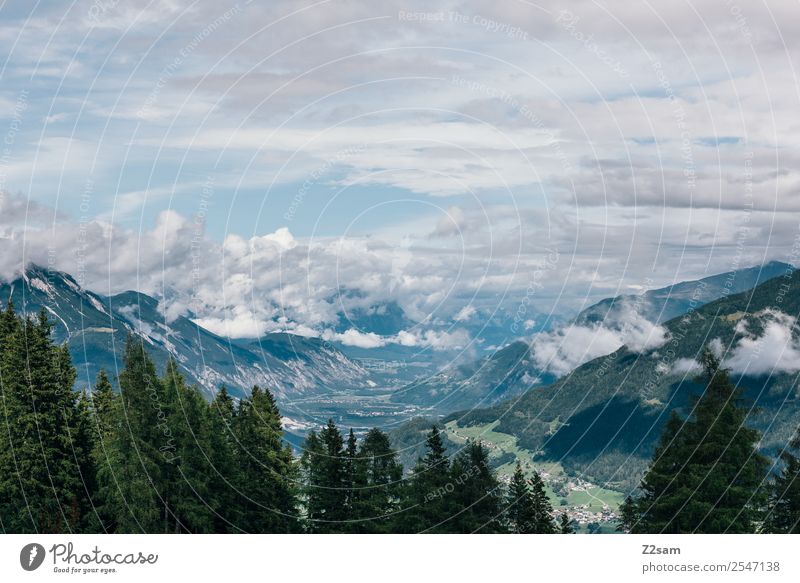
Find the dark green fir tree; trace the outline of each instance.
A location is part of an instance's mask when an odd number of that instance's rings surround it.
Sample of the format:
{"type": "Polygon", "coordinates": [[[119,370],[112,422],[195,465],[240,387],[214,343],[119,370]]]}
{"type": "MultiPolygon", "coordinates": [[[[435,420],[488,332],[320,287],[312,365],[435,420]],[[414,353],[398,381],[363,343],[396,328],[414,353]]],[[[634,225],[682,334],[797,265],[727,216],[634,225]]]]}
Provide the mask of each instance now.
{"type": "Polygon", "coordinates": [[[273,396],[269,391],[255,385],[249,398],[241,400],[234,422],[234,431],[239,449],[237,457],[239,461],[239,491],[244,509],[237,525],[246,532],[267,533],[290,533],[298,530],[297,471],[289,444],[284,442],[280,413],[273,396]]]}
{"type": "Polygon", "coordinates": [[[800,458],[797,454],[800,450],[800,430],[799,428],[785,450],[779,453],[779,457],[782,463],[782,468],[770,485],[767,513],[764,529],[767,533],[800,534],[800,458]]]}
{"type": "Polygon", "coordinates": [[[453,508],[452,495],[454,488],[450,480],[450,464],[441,434],[435,425],[426,437],[426,455],[419,459],[404,489],[400,511],[396,518],[394,528],[400,532],[413,533],[423,532],[438,533],[448,532],[447,521],[452,516],[453,508]]]}
{"type": "Polygon", "coordinates": [[[556,527],[552,517],[552,507],[547,496],[543,482],[538,473],[534,471],[533,476],[530,480],[526,479],[521,464],[517,462],[514,473],[509,484],[506,503],[508,509],[506,512],[509,532],[524,534],[550,534],[556,532],[556,527]]]}
{"type": "Polygon", "coordinates": [[[403,468],[398,460],[396,451],[392,448],[389,435],[374,427],[363,438],[358,453],[357,475],[356,485],[360,488],[354,515],[359,521],[358,532],[390,532],[399,505],[400,489],[403,468]]]}
{"type": "Polygon", "coordinates": [[[173,533],[169,493],[165,488],[165,463],[162,451],[170,442],[165,394],[161,381],[140,337],[130,335],[125,343],[124,368],[119,377],[120,392],[118,420],[114,437],[105,444],[106,468],[98,474],[102,496],[102,507],[114,513],[111,519],[115,532],[126,533],[173,533]]]}
{"type": "Polygon", "coordinates": [[[344,532],[359,532],[363,529],[361,499],[364,493],[365,482],[364,465],[358,455],[358,445],[356,437],[351,427],[345,447],[343,460],[344,482],[343,486],[344,490],[344,509],[348,522],[342,525],[344,532]]]}
{"type": "Polygon", "coordinates": [[[305,443],[302,463],[303,472],[306,477],[304,493],[307,521],[307,528],[310,532],[327,533],[348,531],[351,527],[350,520],[346,506],[348,493],[346,456],[343,437],[332,419],[318,434],[311,433],[305,443]]]}
{"type": "Polygon", "coordinates": [[[487,449],[478,441],[469,441],[453,461],[450,473],[453,490],[451,499],[455,510],[447,521],[447,529],[457,533],[492,533],[503,532],[501,487],[497,478],[489,466],[487,449]]]}
{"type": "Polygon", "coordinates": [[[237,409],[233,399],[225,387],[222,386],[209,406],[210,444],[208,461],[209,467],[208,471],[211,482],[210,504],[214,511],[214,525],[213,529],[214,533],[231,532],[243,532],[243,523],[246,510],[246,495],[239,490],[244,484],[240,462],[241,453],[235,432],[237,409]]]}
{"type": "Polygon", "coordinates": [[[197,388],[186,385],[175,361],[169,360],[162,383],[164,390],[164,406],[168,419],[167,425],[162,432],[162,443],[159,450],[162,457],[163,477],[162,497],[169,509],[167,518],[170,531],[176,533],[213,533],[215,513],[212,503],[213,474],[208,463],[211,446],[211,420],[208,406],[197,388]]]}
{"type": "Polygon", "coordinates": [[[119,395],[114,392],[105,370],[101,369],[96,378],[91,394],[91,404],[94,435],[92,457],[96,472],[97,491],[94,498],[95,514],[92,528],[93,532],[112,533],[117,531],[118,505],[120,501],[117,490],[116,473],[121,463],[119,445],[120,433],[122,429],[122,420],[119,395]]]}
{"type": "Polygon", "coordinates": [[[701,396],[695,400],[690,417],[684,422],[674,413],[667,422],[652,461],[641,483],[641,496],[627,499],[621,510],[623,528],[634,533],[755,533],[762,521],[765,498],[766,460],[758,451],[759,433],[746,425],[748,409],[743,403],[740,393],[711,351],[705,351],[701,359],[705,374],[697,381],[705,387],[701,396]]]}
{"type": "Polygon", "coordinates": [[[2,336],[0,343],[0,383],[2,387],[2,439],[0,443],[0,513],[5,531],[20,533],[65,533],[81,531],[85,524],[87,484],[91,485],[92,477],[81,473],[90,471],[85,455],[85,443],[81,443],[82,407],[73,388],[75,373],[65,347],[56,347],[51,340],[51,326],[43,309],[36,320],[30,318],[18,319],[11,303],[0,317],[2,336]]]}

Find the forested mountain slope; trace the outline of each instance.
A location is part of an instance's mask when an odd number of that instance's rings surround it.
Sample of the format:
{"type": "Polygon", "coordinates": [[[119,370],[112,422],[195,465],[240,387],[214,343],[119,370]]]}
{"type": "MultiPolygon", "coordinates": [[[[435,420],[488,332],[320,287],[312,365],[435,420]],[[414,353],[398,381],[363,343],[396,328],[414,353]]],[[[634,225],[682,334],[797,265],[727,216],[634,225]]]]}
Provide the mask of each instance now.
{"type": "Polygon", "coordinates": [[[711,346],[721,354],[724,364],[733,368],[733,377],[742,388],[753,407],[748,420],[764,433],[761,447],[769,449],[786,443],[800,418],[800,400],[798,396],[798,332],[795,319],[800,312],[800,272],[787,271],[785,275],[770,280],[749,291],[719,299],[664,324],[670,335],[664,346],[639,354],[622,347],[612,354],[588,362],[550,386],[531,389],[517,399],[510,399],[490,408],[455,414],[449,417],[463,426],[499,422],[494,430],[518,437],[519,446],[538,453],[542,459],[559,460],[566,466],[598,481],[622,483],[641,471],[670,411],[676,408],[685,409],[700,388],[694,383],[695,361],[706,346],[711,346]],[[789,344],[782,349],[774,344],[782,339],[789,344]]]}

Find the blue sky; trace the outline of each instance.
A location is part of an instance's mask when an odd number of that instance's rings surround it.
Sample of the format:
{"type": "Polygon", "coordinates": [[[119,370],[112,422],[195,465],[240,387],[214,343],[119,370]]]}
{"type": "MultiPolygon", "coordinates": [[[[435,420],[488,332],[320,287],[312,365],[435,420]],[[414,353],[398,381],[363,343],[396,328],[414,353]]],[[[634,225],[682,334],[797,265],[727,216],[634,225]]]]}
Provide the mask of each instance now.
{"type": "Polygon", "coordinates": [[[0,169],[0,244],[6,248],[0,274],[11,278],[25,261],[50,261],[61,270],[80,271],[87,286],[110,290],[176,291],[176,313],[191,306],[213,329],[235,335],[259,333],[279,326],[319,332],[331,325],[330,297],[346,282],[364,290],[369,302],[397,301],[417,321],[452,320],[473,302],[483,311],[519,304],[530,292],[533,272],[548,270],[535,301],[537,312],[568,314],[590,300],[777,259],[790,260],[798,228],[797,112],[800,95],[793,72],[800,38],[791,3],[738,4],[701,1],[671,5],[581,2],[287,2],[20,2],[0,0],[0,133],[4,138],[0,169]],[[191,259],[201,235],[203,265],[191,259]],[[554,267],[546,259],[554,249],[561,257],[554,267]]]}

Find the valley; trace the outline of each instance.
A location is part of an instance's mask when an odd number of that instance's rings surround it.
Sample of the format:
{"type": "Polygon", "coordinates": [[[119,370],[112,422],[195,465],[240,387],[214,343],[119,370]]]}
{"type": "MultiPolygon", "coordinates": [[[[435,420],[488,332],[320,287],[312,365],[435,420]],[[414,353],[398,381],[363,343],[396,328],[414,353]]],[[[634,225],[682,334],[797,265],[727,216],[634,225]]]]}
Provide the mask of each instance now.
{"type": "Polygon", "coordinates": [[[394,403],[391,398],[396,389],[392,387],[381,387],[377,386],[366,389],[340,390],[302,398],[286,400],[281,403],[286,430],[298,434],[303,434],[312,429],[317,429],[326,423],[328,419],[333,419],[340,427],[352,428],[357,435],[362,435],[372,428],[377,427],[388,431],[425,412],[422,408],[412,405],[394,403]]]}
{"type": "Polygon", "coordinates": [[[551,461],[536,461],[534,452],[519,447],[517,439],[513,436],[495,431],[497,422],[460,428],[454,420],[444,424],[444,432],[448,439],[458,445],[464,445],[469,440],[479,441],[489,450],[490,460],[494,465],[500,481],[507,484],[513,473],[516,462],[520,461],[527,475],[536,470],[544,482],[549,499],[556,513],[566,511],[581,532],[592,533],[602,533],[615,532],[618,522],[618,511],[625,497],[625,493],[596,485],[577,476],[569,475],[560,463],[551,461]]]}
{"type": "MultiPolygon", "coordinates": [[[[655,290],[636,297],[636,306],[652,320],[662,322],[670,340],[664,346],[636,351],[626,346],[581,365],[562,378],[540,369],[528,340],[515,340],[482,356],[391,344],[372,350],[283,333],[272,333],[256,339],[227,339],[211,333],[184,316],[166,320],[157,299],[134,291],[104,296],[82,289],[70,275],[31,267],[21,279],[0,286],[0,301],[12,300],[30,314],[44,308],[53,321],[55,340],[67,343],[78,370],[77,388],[90,385],[100,367],[110,371],[114,383],[118,350],[128,334],[139,334],[159,368],[172,357],[190,382],[196,383],[209,399],[224,384],[238,401],[257,383],[273,392],[279,402],[286,438],[298,452],[305,436],[330,420],[361,437],[374,427],[390,432],[404,466],[410,469],[422,453],[425,432],[440,422],[449,455],[457,454],[471,439],[483,443],[500,480],[507,483],[518,460],[528,474],[536,469],[543,478],[549,499],[557,511],[565,510],[583,532],[613,532],[623,498],[636,487],[668,412],[686,407],[694,390],[690,362],[710,339],[730,351],[743,336],[761,333],[770,324],[776,298],[781,298],[781,310],[798,313],[798,276],[786,263],[772,262],[762,269],[752,268],[655,290]]],[[[751,414],[752,422],[764,431],[765,449],[785,440],[800,402],[791,376],[779,371],[760,380],[758,374],[740,374],[737,379],[760,409],[751,414]]],[[[591,330],[615,323],[629,308],[633,297],[621,296],[602,301],[582,311],[572,322],[591,330]]],[[[408,323],[396,305],[378,315],[373,312],[357,314],[359,326],[372,326],[389,333],[408,323]]]]}

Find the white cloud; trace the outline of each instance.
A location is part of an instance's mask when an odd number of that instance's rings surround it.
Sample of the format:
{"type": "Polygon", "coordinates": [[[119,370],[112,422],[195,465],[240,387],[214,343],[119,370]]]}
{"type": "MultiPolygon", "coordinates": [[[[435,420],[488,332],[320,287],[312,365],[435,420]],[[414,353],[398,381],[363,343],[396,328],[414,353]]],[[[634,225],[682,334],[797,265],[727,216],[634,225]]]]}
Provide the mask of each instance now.
{"type": "Polygon", "coordinates": [[[397,336],[397,343],[403,346],[413,347],[418,345],[418,339],[416,335],[401,329],[397,336]]]}
{"type": "Polygon", "coordinates": [[[678,358],[673,364],[669,372],[681,375],[694,375],[699,373],[702,369],[702,367],[696,359],[690,358],[678,358]]]}
{"type": "Polygon", "coordinates": [[[653,323],[639,315],[627,323],[629,324],[621,329],[621,338],[630,350],[637,353],[645,352],[662,346],[669,340],[669,334],[666,328],[653,323]]]}
{"type": "Polygon", "coordinates": [[[463,322],[468,320],[477,313],[477,309],[471,304],[460,309],[458,313],[454,317],[455,322],[463,322]]]}
{"type": "Polygon", "coordinates": [[[166,323],[172,323],[179,317],[187,315],[188,307],[182,302],[178,300],[167,300],[160,302],[158,307],[159,311],[165,319],[166,323]]]}
{"type": "Polygon", "coordinates": [[[447,331],[428,330],[411,332],[404,330],[393,336],[381,336],[371,332],[366,333],[353,329],[348,329],[343,334],[327,330],[322,333],[322,338],[329,341],[338,341],[345,345],[368,349],[381,347],[390,344],[397,344],[409,347],[428,347],[434,350],[451,350],[462,349],[470,343],[470,337],[467,331],[463,330],[447,331]]]}
{"type": "Polygon", "coordinates": [[[200,326],[222,337],[241,338],[257,338],[269,331],[269,323],[256,318],[245,310],[234,309],[233,314],[222,317],[212,317],[198,318],[194,320],[200,326]]]}
{"type": "Polygon", "coordinates": [[[721,339],[719,338],[714,338],[709,342],[707,346],[710,351],[718,358],[722,358],[724,350],[721,339]]]}
{"type": "Polygon", "coordinates": [[[582,364],[596,358],[613,352],[623,345],[620,335],[616,332],[602,326],[590,327],[571,325],[552,332],[541,333],[534,336],[532,343],[533,359],[539,369],[559,375],[566,374],[582,364]]]}
{"type": "MultiPolygon", "coordinates": [[[[24,260],[70,272],[83,286],[105,295],[134,289],[163,299],[162,312],[168,320],[192,312],[201,325],[221,335],[252,337],[279,330],[318,334],[339,324],[339,314],[372,307],[395,301],[411,320],[439,330],[406,332],[380,342],[436,347],[468,345],[464,331],[441,332],[446,325],[474,319],[476,313],[506,315],[523,324],[518,331],[528,331],[541,313],[568,314],[589,296],[599,298],[616,295],[635,274],[634,266],[650,261],[659,248],[636,243],[631,250],[626,239],[638,241],[649,232],[658,232],[662,243],[677,247],[686,235],[659,226],[658,211],[639,210],[641,219],[631,221],[622,209],[583,213],[580,224],[563,215],[545,238],[536,239],[546,225],[542,212],[504,207],[486,208],[486,226],[467,229],[464,241],[431,240],[429,224],[418,233],[407,230],[394,240],[376,237],[298,238],[286,227],[247,238],[231,233],[220,243],[206,236],[202,224],[173,210],[161,212],[150,229],[133,230],[98,220],[78,222],[19,196],[0,195],[0,280],[19,275],[24,260]],[[563,252],[549,264],[554,249],[575,249],[568,257],[563,252]],[[518,229],[524,223],[534,230],[523,240],[518,229]],[[632,256],[628,266],[614,259],[624,254],[632,256]]],[[[563,372],[627,343],[635,351],[645,351],[664,341],[664,331],[632,313],[600,328],[562,330],[537,338],[543,364],[553,360],[553,370],[563,372]]],[[[664,272],[675,274],[661,285],[711,274],[686,271],[666,257],[660,264],[664,272]]],[[[719,220],[695,210],[690,216],[696,230],[714,231],[719,220]]],[[[717,229],[716,244],[727,241],[726,227],[717,229]]],[[[751,226],[759,225],[760,218],[754,214],[749,220],[751,226]]],[[[791,234],[791,228],[776,220],[777,227],[791,234]]],[[[351,337],[352,342],[377,342],[351,337]]]]}
{"type": "Polygon", "coordinates": [[[766,375],[784,373],[792,373],[800,371],[800,340],[798,340],[798,324],[796,318],[782,312],[773,310],[766,310],[757,315],[763,328],[760,335],[751,332],[748,325],[740,321],[736,331],[744,335],[737,342],[724,363],[732,372],[753,375],[766,375]]]}
{"type": "MultiPolygon", "coordinates": [[[[722,365],[733,373],[753,376],[800,372],[800,329],[796,318],[778,310],[766,309],[758,313],[740,319],[734,327],[737,336],[732,347],[726,354],[720,338],[713,338],[708,344],[708,348],[718,357],[723,358],[722,365]],[[754,323],[762,328],[758,333],[750,331],[754,323]]],[[[696,359],[682,358],[673,363],[672,372],[680,374],[694,374],[701,371],[702,367],[696,359]]]]}
{"type": "Polygon", "coordinates": [[[386,339],[372,332],[365,333],[354,329],[349,329],[342,333],[335,333],[327,330],[322,336],[325,340],[332,341],[337,341],[347,346],[351,346],[368,349],[381,347],[388,343],[386,339]]]}
{"type": "Polygon", "coordinates": [[[559,375],[566,374],[582,364],[599,357],[612,353],[625,345],[633,352],[640,353],[655,349],[665,344],[669,338],[668,331],[663,327],[652,323],[629,307],[620,311],[619,315],[614,321],[606,321],[592,326],[570,325],[548,332],[536,334],[532,341],[533,360],[540,369],[559,375]]]}

